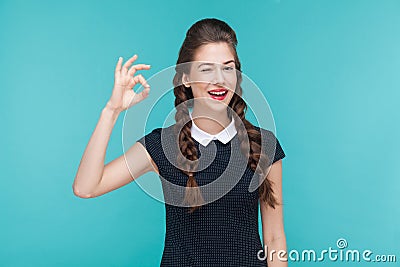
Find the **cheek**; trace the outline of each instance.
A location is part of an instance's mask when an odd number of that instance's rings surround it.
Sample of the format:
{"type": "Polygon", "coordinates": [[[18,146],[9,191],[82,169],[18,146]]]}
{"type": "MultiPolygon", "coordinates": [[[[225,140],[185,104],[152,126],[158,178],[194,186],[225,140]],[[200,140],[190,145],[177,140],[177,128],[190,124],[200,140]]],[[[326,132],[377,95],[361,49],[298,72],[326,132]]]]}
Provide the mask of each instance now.
{"type": "Polygon", "coordinates": [[[196,90],[196,94],[201,94],[207,91],[208,85],[207,83],[202,83],[198,82],[196,83],[192,83],[192,87],[191,85],[193,91],[195,94],[194,90],[195,92],[196,90]]]}
{"type": "Polygon", "coordinates": [[[229,103],[230,102],[234,95],[234,92],[230,91],[229,99],[229,103]]]}
{"type": "Polygon", "coordinates": [[[232,90],[235,90],[237,83],[237,77],[236,76],[232,78],[231,81],[232,90]]]}
{"type": "Polygon", "coordinates": [[[230,90],[235,91],[237,82],[237,78],[235,77],[227,77],[226,82],[227,86],[230,90]]]}
{"type": "Polygon", "coordinates": [[[204,94],[208,94],[207,91],[207,84],[199,83],[192,83],[191,86],[193,95],[195,98],[198,97],[204,97],[204,94]]]}

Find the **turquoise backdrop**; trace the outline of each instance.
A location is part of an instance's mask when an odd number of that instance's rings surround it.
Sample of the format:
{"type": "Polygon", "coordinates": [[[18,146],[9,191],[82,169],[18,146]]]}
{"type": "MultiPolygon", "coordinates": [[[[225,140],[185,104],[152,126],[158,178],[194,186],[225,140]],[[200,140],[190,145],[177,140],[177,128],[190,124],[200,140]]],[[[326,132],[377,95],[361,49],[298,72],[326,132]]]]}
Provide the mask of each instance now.
{"type": "MultiPolygon", "coordinates": [[[[0,91],[1,126],[0,261],[1,267],[49,266],[159,266],[163,247],[165,216],[163,203],[154,200],[133,183],[97,198],[81,199],[73,194],[72,185],[82,154],[98,120],[101,111],[111,94],[114,67],[119,55],[128,58],[137,52],[140,62],[151,64],[153,69],[142,74],[148,77],[176,63],[179,48],[190,25],[201,18],[214,17],[227,21],[235,30],[239,39],[238,51],[244,72],[260,87],[267,99],[274,115],[277,136],[287,156],[283,162],[284,219],[288,250],[317,250],[336,248],[338,238],[345,238],[349,249],[370,250],[376,255],[397,255],[397,263],[336,262],[328,260],[321,262],[290,262],[289,266],[396,266],[400,260],[400,193],[400,130],[398,104],[400,95],[400,1],[356,0],[319,1],[315,0],[213,1],[11,1],[0,0],[0,91]]],[[[122,154],[121,138],[123,115],[118,120],[111,137],[106,158],[107,162],[122,154]]]]}

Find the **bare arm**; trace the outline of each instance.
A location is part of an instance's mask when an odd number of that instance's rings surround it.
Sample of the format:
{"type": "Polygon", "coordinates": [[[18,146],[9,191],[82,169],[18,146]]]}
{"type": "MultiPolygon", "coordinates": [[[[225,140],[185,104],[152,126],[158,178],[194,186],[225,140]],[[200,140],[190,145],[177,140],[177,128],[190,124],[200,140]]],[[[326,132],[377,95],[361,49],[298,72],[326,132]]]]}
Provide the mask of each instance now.
{"type": "MultiPolygon", "coordinates": [[[[264,245],[266,245],[268,254],[267,259],[269,267],[287,267],[289,262],[280,260],[280,258],[287,258],[286,237],[284,232],[283,217],[283,205],[276,205],[274,209],[261,200],[260,205],[262,219],[263,241],[264,245]],[[272,255],[272,262],[271,259],[271,251],[275,251],[272,255]],[[286,251],[286,254],[282,254],[281,250],[286,251]]],[[[283,203],[282,199],[282,159],[273,163],[267,177],[273,182],[272,188],[278,203],[283,203]]]]}
{"type": "Polygon", "coordinates": [[[147,97],[150,90],[149,86],[145,80],[141,75],[133,76],[136,70],[145,69],[149,69],[151,66],[142,64],[135,65],[128,69],[132,63],[137,59],[136,55],[131,58],[122,66],[122,58],[119,59],[115,70],[115,81],[112,95],[106,106],[102,111],[99,120],[82,157],[73,185],[73,191],[75,195],[84,198],[94,197],[109,192],[130,182],[134,179],[146,172],[152,170],[157,171],[156,166],[145,149],[141,144],[136,143],[127,151],[126,155],[130,155],[130,159],[126,161],[131,163],[128,168],[123,155],[104,166],[106,150],[112,131],[120,112],[138,103],[147,97]],[[137,83],[141,83],[146,89],[137,95],[132,89],[137,83]]]}

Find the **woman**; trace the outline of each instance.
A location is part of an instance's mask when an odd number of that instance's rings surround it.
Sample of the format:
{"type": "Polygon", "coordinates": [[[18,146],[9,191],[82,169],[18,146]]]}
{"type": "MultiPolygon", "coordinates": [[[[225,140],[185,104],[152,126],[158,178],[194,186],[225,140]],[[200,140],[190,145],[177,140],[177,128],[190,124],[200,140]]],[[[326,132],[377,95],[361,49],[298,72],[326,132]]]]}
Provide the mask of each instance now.
{"type": "Polygon", "coordinates": [[[123,155],[104,166],[105,153],[112,129],[120,113],[145,99],[151,88],[141,74],[134,76],[137,70],[148,70],[150,65],[142,64],[132,65],[137,58],[137,54],[123,64],[120,57],[115,70],[115,82],[111,98],[102,112],[100,119],[85,151],[73,185],[74,192],[78,197],[91,198],[104,194],[131,182],[147,172],[153,171],[163,178],[163,190],[166,203],[166,234],[161,266],[268,266],[287,266],[284,253],[276,254],[280,250],[287,250],[283,224],[282,193],[282,159],[285,155],[278,141],[270,131],[253,125],[245,118],[246,104],[242,98],[240,63],[236,50],[237,41],[235,32],[225,22],[215,19],[202,19],[190,27],[180,50],[174,80],[174,89],[176,113],[174,125],[164,128],[158,128],[141,138],[123,155]],[[232,162],[236,163],[245,158],[245,170],[232,189],[212,201],[202,188],[227,173],[229,179],[236,175],[229,171],[232,162]],[[250,181],[255,174],[261,181],[259,189],[252,192],[248,190],[250,181]],[[258,230],[258,203],[261,211],[264,248],[262,245],[258,230]],[[172,184],[185,187],[184,194],[170,190],[172,184]],[[146,88],[137,95],[132,89],[138,82],[146,88]],[[174,142],[177,146],[166,151],[162,144],[174,142]],[[214,158],[205,167],[201,159],[207,159],[215,151],[214,158]],[[166,154],[175,155],[175,159],[168,158],[166,154]],[[271,151],[272,146],[273,155],[267,155],[266,151],[271,151]],[[266,260],[264,253],[268,253],[266,260]]]}

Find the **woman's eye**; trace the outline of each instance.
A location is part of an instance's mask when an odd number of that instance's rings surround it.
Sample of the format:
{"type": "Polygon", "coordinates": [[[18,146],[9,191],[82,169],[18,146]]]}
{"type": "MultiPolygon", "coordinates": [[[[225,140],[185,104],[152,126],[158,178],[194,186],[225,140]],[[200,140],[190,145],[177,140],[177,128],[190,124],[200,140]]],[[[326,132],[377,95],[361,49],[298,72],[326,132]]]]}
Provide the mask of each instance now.
{"type": "Polygon", "coordinates": [[[224,69],[228,71],[234,70],[233,69],[233,67],[225,67],[224,69]]]}
{"type": "Polygon", "coordinates": [[[209,68],[205,69],[202,69],[201,72],[205,72],[210,71],[212,70],[209,68]]]}

